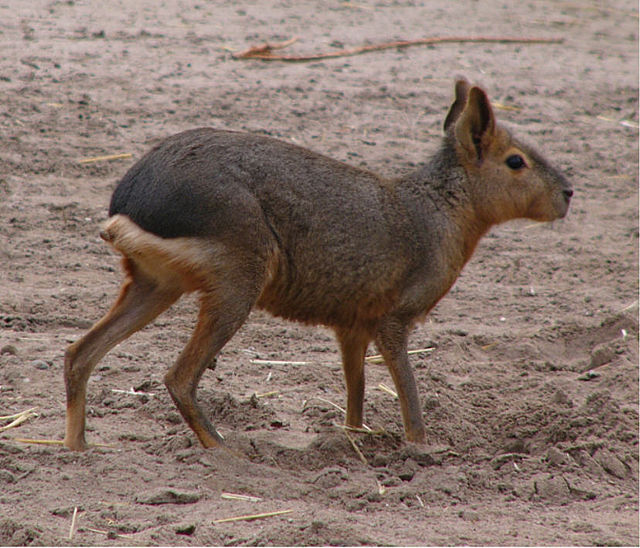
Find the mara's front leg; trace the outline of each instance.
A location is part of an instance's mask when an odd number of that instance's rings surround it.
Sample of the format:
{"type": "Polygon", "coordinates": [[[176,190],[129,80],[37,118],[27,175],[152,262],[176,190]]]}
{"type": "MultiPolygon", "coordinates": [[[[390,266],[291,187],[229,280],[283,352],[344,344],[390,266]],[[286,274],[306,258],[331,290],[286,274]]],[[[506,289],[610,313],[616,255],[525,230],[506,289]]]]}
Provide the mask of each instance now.
{"type": "Polygon", "coordinates": [[[417,389],[413,372],[410,366],[407,351],[407,346],[409,326],[394,318],[383,321],[376,334],[375,341],[385,361],[393,379],[398,395],[401,408],[405,432],[408,441],[419,443],[426,443],[426,433],[417,389]]]}

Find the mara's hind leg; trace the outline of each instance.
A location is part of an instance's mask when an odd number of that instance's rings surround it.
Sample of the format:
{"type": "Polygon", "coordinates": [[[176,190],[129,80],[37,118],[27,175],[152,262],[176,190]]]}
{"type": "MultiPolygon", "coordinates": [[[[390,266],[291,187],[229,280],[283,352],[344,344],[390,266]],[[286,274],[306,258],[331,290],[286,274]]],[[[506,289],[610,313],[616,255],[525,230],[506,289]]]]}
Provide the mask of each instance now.
{"type": "Polygon", "coordinates": [[[117,300],[107,314],[82,338],[68,347],[65,356],[64,375],[67,399],[65,446],[73,450],[86,450],[85,431],[86,386],[89,376],[94,367],[109,350],[149,323],[178,299],[182,293],[181,289],[174,287],[162,287],[141,274],[132,262],[125,259],[125,268],[128,274],[117,300]]]}
{"type": "Polygon", "coordinates": [[[245,321],[257,297],[257,290],[253,289],[241,292],[239,285],[230,290],[231,284],[228,284],[226,289],[221,285],[214,291],[202,293],[198,321],[190,340],[175,363],[165,375],[165,384],[178,409],[203,446],[209,448],[224,444],[222,438],[204,414],[196,400],[197,387],[203,373],[222,348],[245,321]]]}

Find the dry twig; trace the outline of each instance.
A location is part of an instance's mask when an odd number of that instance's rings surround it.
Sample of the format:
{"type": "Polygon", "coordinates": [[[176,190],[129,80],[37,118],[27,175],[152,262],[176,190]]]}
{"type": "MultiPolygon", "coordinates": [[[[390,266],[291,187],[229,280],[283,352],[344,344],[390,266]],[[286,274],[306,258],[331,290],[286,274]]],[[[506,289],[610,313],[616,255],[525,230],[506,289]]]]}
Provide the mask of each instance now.
{"type": "Polygon", "coordinates": [[[395,41],[362,46],[350,49],[342,49],[336,51],[305,55],[273,55],[274,50],[284,48],[297,40],[297,38],[279,43],[265,43],[258,46],[254,46],[243,52],[233,54],[234,59],[256,59],[270,61],[300,62],[357,55],[368,52],[390,49],[404,48],[419,45],[428,45],[440,43],[463,43],[467,42],[482,43],[507,43],[530,44],[542,44],[563,43],[563,38],[534,38],[492,37],[478,36],[476,37],[434,37],[410,40],[395,41]]]}

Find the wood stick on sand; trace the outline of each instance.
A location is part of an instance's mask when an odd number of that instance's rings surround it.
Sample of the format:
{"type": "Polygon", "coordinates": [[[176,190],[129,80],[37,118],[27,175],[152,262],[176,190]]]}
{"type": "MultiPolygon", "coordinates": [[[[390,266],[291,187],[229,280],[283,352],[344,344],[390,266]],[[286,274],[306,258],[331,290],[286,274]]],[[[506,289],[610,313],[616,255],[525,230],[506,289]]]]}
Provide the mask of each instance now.
{"type": "Polygon", "coordinates": [[[297,38],[277,43],[266,43],[252,47],[245,51],[233,54],[234,59],[258,59],[268,61],[300,62],[357,55],[373,51],[402,48],[419,45],[429,45],[443,43],[501,43],[530,44],[555,44],[564,42],[562,38],[493,37],[479,36],[472,37],[458,36],[445,37],[445,36],[387,42],[362,46],[350,49],[342,49],[330,52],[323,52],[315,54],[301,55],[273,55],[274,50],[283,48],[295,42],[297,38]]]}

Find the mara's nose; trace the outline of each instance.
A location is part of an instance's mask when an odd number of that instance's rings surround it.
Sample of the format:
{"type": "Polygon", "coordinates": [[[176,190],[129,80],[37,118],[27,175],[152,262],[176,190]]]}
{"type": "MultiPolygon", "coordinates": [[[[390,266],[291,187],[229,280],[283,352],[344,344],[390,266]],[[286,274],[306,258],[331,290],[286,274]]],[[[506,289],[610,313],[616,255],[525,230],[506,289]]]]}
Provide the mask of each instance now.
{"type": "Polygon", "coordinates": [[[569,201],[569,200],[573,195],[573,190],[570,189],[562,190],[566,200],[569,201]]]}

